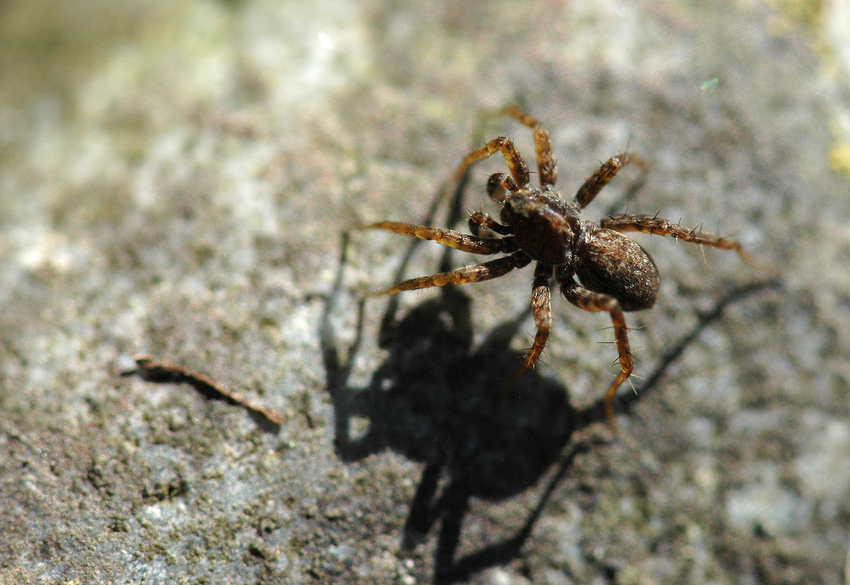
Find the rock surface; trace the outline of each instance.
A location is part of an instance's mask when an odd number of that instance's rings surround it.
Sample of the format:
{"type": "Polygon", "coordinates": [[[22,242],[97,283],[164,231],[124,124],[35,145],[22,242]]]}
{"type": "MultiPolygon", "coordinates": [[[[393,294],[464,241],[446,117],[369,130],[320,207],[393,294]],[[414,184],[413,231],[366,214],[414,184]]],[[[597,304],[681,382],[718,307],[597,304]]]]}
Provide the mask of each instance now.
{"type": "MultiPolygon", "coordinates": [[[[80,3],[8,0],[0,5],[0,396],[0,583],[415,583],[452,575],[476,583],[843,583],[850,514],[850,239],[847,171],[849,42],[839,2],[814,12],[779,12],[758,2],[573,2],[405,3],[248,0],[80,3]],[[463,291],[470,296],[432,311],[437,292],[403,294],[399,318],[413,312],[426,320],[400,322],[387,352],[376,341],[385,298],[367,303],[362,341],[347,377],[343,348],[353,341],[358,293],[390,283],[407,243],[400,235],[355,232],[328,327],[342,357],[336,369],[319,327],[339,264],[340,234],[359,221],[417,221],[465,153],[504,132],[533,160],[529,130],[487,113],[516,102],[541,121],[552,135],[562,193],[569,197],[600,161],[628,148],[652,162],[651,172],[627,208],[738,237],[752,254],[782,273],[782,286],[740,299],[703,330],[620,422],[620,433],[608,444],[603,424],[574,433],[567,393],[576,407],[598,398],[616,374],[608,317],[583,313],[558,297],[545,363],[522,384],[538,402],[505,409],[484,393],[463,394],[495,383],[513,355],[499,327],[528,307],[531,269],[463,291]],[[239,406],[207,400],[188,386],[154,384],[122,375],[140,352],[178,363],[287,416],[283,426],[266,425],[239,406]],[[405,388],[403,405],[384,387],[384,403],[357,405],[371,379],[405,388]],[[445,497],[429,509],[428,486],[445,497]]],[[[643,377],[730,290],[765,277],[730,253],[639,236],[663,273],[657,308],[627,317],[643,377]]],[[[613,212],[639,174],[627,169],[587,208],[589,220],[613,212]]],[[[487,173],[505,169],[495,157],[473,173],[463,207],[489,209],[483,188],[487,173]]],[[[407,270],[411,276],[435,271],[440,250],[422,245],[407,270]]],[[[526,319],[511,347],[521,349],[534,324],[526,319]]]]}

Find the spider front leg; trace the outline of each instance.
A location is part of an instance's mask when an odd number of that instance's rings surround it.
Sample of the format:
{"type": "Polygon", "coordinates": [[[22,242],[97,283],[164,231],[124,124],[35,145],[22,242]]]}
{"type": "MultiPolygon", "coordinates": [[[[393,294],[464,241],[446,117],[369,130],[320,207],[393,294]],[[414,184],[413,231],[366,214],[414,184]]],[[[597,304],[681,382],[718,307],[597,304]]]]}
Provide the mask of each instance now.
{"type": "Polygon", "coordinates": [[[537,119],[529,116],[515,106],[509,106],[503,112],[511,116],[524,125],[534,130],[534,137],[540,184],[543,189],[556,183],[557,178],[556,163],[551,151],[551,141],[547,131],[542,128],[537,119]]]}
{"type": "Polygon", "coordinates": [[[591,202],[598,194],[617,174],[622,168],[629,164],[633,163],[639,165],[643,171],[647,170],[649,166],[645,161],[636,155],[624,153],[613,157],[601,165],[597,171],[587,179],[577,192],[575,198],[580,208],[583,208],[591,202]]]}
{"type": "Polygon", "coordinates": [[[530,173],[527,165],[511,140],[505,137],[501,136],[490,141],[485,145],[467,155],[457,169],[454,176],[454,184],[459,183],[464,176],[468,168],[473,164],[489,157],[497,152],[501,152],[504,157],[514,181],[520,186],[526,185],[529,181],[530,173]]]}
{"type": "Polygon", "coordinates": [[[752,266],[758,263],[744,252],[743,248],[737,240],[696,231],[659,217],[642,214],[619,214],[600,220],[599,224],[601,227],[621,232],[636,231],[655,235],[670,236],[678,240],[728,250],[735,250],[745,263],[752,266]]]}
{"type": "Polygon", "coordinates": [[[621,372],[611,386],[606,394],[604,404],[609,425],[615,432],[617,427],[613,404],[613,400],[620,385],[629,378],[634,368],[632,355],[630,349],[625,318],[619,303],[616,299],[608,295],[591,291],[581,286],[573,280],[572,275],[563,277],[559,274],[562,292],[569,302],[582,309],[591,312],[597,312],[604,311],[609,313],[613,322],[621,372]]]}
{"type": "Polygon", "coordinates": [[[469,235],[453,230],[429,227],[420,225],[397,222],[385,221],[359,226],[360,229],[380,229],[425,240],[434,241],[443,245],[466,252],[487,255],[502,252],[514,252],[516,248],[512,238],[505,238],[481,237],[477,235],[469,235]]]}
{"type": "Polygon", "coordinates": [[[490,280],[502,276],[515,269],[524,267],[530,263],[531,259],[522,252],[515,252],[514,254],[481,264],[466,266],[453,271],[415,278],[404,281],[392,287],[372,292],[367,296],[391,295],[404,291],[444,286],[451,284],[457,285],[490,280]]]}

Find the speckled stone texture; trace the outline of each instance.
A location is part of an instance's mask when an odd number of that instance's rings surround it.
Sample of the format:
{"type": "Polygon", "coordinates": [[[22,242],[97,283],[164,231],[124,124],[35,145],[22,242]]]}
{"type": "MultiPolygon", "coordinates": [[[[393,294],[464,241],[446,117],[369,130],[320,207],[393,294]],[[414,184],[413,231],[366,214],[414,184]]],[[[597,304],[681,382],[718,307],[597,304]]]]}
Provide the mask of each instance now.
{"type": "MultiPolygon", "coordinates": [[[[0,583],[428,583],[438,573],[480,584],[842,584],[850,521],[850,217],[847,14],[841,3],[622,1],[367,2],[263,0],[86,2],[0,1],[0,549],[0,583]],[[601,423],[571,435],[567,394],[576,408],[600,397],[618,372],[608,316],[584,313],[553,293],[553,334],[526,395],[545,387],[550,407],[517,407],[510,431],[488,435],[485,451],[469,428],[501,429],[505,415],[485,393],[460,400],[456,392],[486,386],[512,354],[498,327],[529,307],[531,268],[493,282],[465,287],[469,313],[427,312],[436,291],[403,293],[397,317],[419,311],[433,319],[409,335],[422,346],[377,345],[378,328],[387,299],[370,299],[350,376],[333,371],[318,329],[339,262],[340,234],[360,221],[418,221],[464,154],[498,134],[507,134],[534,161],[529,129],[488,113],[515,102],[541,121],[551,134],[562,193],[569,198],[601,161],[628,148],[652,163],[645,185],[624,207],[615,208],[639,173],[627,169],[586,209],[589,220],[617,211],[654,214],[740,239],[750,254],[782,273],[782,286],[740,299],[701,332],[627,416],[610,442],[601,423]],[[191,388],[120,376],[140,352],[178,363],[287,416],[285,425],[271,429],[237,406],[205,399],[191,388]],[[372,379],[405,386],[407,402],[352,407],[372,379]],[[445,506],[409,520],[431,483],[445,506]],[[561,468],[549,447],[587,447],[561,468]],[[499,558],[495,546],[517,533],[520,547],[499,558]],[[527,460],[516,460],[502,441],[527,447],[527,460]],[[338,438],[351,431],[354,448],[338,438]]],[[[636,235],[658,264],[662,279],[657,308],[627,316],[639,376],[645,376],[726,292],[764,277],[732,253],[636,235]]],[[[391,283],[408,241],[401,235],[355,232],[329,325],[342,361],[354,335],[358,294],[391,283]]],[[[497,156],[473,171],[463,208],[498,212],[485,195],[486,174],[506,169],[497,156]]],[[[421,245],[406,272],[411,277],[436,271],[440,248],[421,245]]],[[[526,318],[510,347],[527,349],[535,324],[526,318]]],[[[478,261],[457,253],[453,263],[478,261]]]]}

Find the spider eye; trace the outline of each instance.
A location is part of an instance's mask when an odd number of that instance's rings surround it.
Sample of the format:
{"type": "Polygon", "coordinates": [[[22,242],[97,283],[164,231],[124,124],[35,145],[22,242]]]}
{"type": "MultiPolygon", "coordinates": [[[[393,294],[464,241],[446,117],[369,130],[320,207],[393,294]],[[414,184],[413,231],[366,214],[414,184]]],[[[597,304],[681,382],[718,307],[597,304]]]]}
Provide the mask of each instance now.
{"type": "Polygon", "coordinates": [[[488,195],[498,202],[504,202],[507,195],[508,191],[503,184],[503,174],[494,174],[488,179],[487,189],[488,195]]]}

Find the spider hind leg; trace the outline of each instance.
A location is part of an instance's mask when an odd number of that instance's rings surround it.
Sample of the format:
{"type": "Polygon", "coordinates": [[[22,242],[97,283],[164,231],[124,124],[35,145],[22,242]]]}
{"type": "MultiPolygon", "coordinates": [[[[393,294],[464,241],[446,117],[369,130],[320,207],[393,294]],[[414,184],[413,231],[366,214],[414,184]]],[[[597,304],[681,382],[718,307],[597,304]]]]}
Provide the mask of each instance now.
{"type": "Polygon", "coordinates": [[[617,425],[613,405],[613,401],[619,386],[630,377],[634,368],[633,358],[630,349],[625,318],[622,308],[616,299],[608,295],[591,291],[581,286],[570,277],[561,280],[561,290],[567,300],[579,308],[591,312],[608,312],[612,320],[619,357],[620,373],[606,393],[604,402],[607,420],[611,429],[616,431],[617,425]]]}

